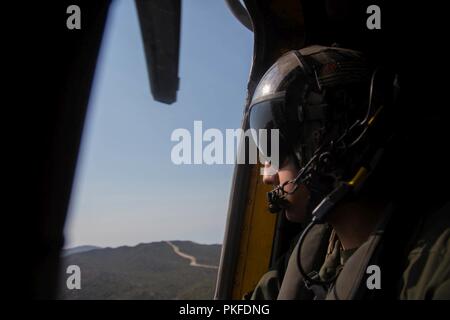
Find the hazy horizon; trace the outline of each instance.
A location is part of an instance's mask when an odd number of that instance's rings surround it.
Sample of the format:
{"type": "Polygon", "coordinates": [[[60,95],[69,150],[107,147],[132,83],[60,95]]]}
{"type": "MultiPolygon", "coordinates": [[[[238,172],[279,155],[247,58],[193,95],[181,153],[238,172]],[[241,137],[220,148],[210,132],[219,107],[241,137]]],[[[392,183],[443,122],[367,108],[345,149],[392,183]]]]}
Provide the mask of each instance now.
{"type": "Polygon", "coordinates": [[[162,239],[164,240],[160,240],[148,242],[143,242],[132,245],[128,245],[108,246],[101,246],[93,244],[82,244],[70,247],[64,247],[63,250],[67,250],[72,249],[79,247],[95,247],[103,249],[107,248],[111,248],[113,249],[121,247],[134,247],[143,244],[147,244],[161,242],[169,241],[172,242],[176,241],[183,242],[192,242],[201,245],[224,245],[221,243],[202,243],[190,240],[182,239],[162,239]]]}

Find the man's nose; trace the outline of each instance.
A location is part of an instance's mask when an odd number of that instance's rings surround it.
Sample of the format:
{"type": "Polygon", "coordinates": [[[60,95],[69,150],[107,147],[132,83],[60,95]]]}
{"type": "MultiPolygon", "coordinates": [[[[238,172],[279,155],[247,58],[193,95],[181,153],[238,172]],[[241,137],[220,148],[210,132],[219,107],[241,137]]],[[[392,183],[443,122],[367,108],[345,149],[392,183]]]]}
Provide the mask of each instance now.
{"type": "Polygon", "coordinates": [[[270,170],[271,168],[271,164],[268,162],[267,161],[264,165],[264,169],[263,182],[264,184],[273,185],[277,185],[279,184],[279,180],[278,173],[276,172],[274,173],[273,171],[275,170],[270,170]]]}

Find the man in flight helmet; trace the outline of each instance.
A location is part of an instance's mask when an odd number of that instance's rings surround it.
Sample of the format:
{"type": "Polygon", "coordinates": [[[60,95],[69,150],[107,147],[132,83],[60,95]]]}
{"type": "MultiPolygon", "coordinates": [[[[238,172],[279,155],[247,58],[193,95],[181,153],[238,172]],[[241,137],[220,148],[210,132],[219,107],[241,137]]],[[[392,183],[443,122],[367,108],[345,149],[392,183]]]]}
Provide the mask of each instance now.
{"type": "MultiPolygon", "coordinates": [[[[248,113],[250,129],[279,130],[279,165],[273,170],[270,163],[266,163],[263,181],[276,187],[268,194],[269,210],[274,213],[284,212],[289,221],[308,222],[292,254],[278,295],[278,299],[353,299],[376,298],[450,298],[449,271],[440,272],[431,279],[417,272],[417,256],[410,256],[424,233],[417,228],[416,220],[411,218],[401,240],[393,244],[396,228],[403,223],[397,212],[409,210],[408,206],[398,206],[394,195],[397,184],[392,174],[398,147],[395,122],[398,116],[396,99],[399,91],[398,76],[365,59],[361,52],[334,47],[311,46],[303,49],[287,52],[265,73],[254,92],[248,113]],[[328,247],[325,253],[319,251],[318,239],[326,239],[328,247]],[[386,184],[387,177],[393,180],[386,184]],[[394,254],[398,259],[391,259],[394,254]]],[[[439,228],[429,228],[428,247],[420,258],[427,259],[429,270],[447,270],[450,262],[447,245],[450,233],[447,204],[441,203],[440,210],[432,217],[442,222],[439,228]],[[431,252],[440,252],[438,257],[431,252]]],[[[257,140],[261,153],[270,154],[270,145],[257,140]]]]}

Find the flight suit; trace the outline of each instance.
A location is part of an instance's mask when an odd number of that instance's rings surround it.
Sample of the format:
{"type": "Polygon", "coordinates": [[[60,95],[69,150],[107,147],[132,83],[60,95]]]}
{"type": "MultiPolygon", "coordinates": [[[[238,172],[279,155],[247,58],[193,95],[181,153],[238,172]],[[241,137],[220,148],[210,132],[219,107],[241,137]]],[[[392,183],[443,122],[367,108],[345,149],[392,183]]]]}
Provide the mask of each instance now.
{"type": "Polygon", "coordinates": [[[450,299],[450,206],[448,203],[444,208],[428,219],[422,229],[419,235],[415,245],[408,255],[408,265],[402,276],[402,288],[400,294],[400,299],[450,299]]]}
{"type": "MultiPolygon", "coordinates": [[[[284,294],[297,297],[301,299],[309,300],[313,298],[313,293],[306,289],[301,281],[296,281],[299,272],[294,270],[288,266],[293,264],[292,260],[296,255],[298,251],[298,245],[296,245],[293,250],[289,253],[287,267],[283,266],[283,270],[277,268],[264,274],[253,291],[245,296],[244,299],[249,300],[276,300],[281,289],[289,291],[284,294]],[[283,281],[286,276],[291,281],[295,281],[296,285],[286,287],[286,285],[282,286],[283,281]],[[291,274],[286,274],[287,271],[291,274]]],[[[323,258],[327,252],[328,240],[332,229],[327,225],[318,225],[313,227],[305,241],[306,243],[302,252],[304,259],[305,266],[311,269],[320,268],[323,262],[323,258]]]]}
{"type": "MultiPolygon", "coordinates": [[[[398,282],[398,292],[395,298],[402,299],[450,299],[450,204],[448,203],[439,210],[426,218],[420,226],[411,242],[412,246],[407,255],[405,267],[398,282]]],[[[359,299],[369,296],[360,294],[369,291],[366,284],[367,276],[367,267],[376,260],[378,254],[376,250],[383,237],[383,232],[378,229],[356,250],[342,250],[338,241],[331,236],[328,249],[319,272],[320,279],[326,280],[338,274],[337,278],[332,285],[328,287],[323,296],[318,296],[314,292],[312,298],[332,300],[353,299],[359,299]]],[[[302,277],[298,269],[296,256],[298,252],[298,245],[292,255],[282,284],[277,299],[312,299],[304,292],[306,288],[302,277]]],[[[302,265],[307,272],[314,270],[308,263],[302,248],[302,265]]],[[[309,247],[314,239],[308,235],[305,240],[304,247],[309,247]]],[[[403,230],[399,230],[400,237],[403,230]]],[[[315,260],[321,260],[317,256],[315,260]]],[[[383,277],[383,269],[380,276],[383,277]]]]}

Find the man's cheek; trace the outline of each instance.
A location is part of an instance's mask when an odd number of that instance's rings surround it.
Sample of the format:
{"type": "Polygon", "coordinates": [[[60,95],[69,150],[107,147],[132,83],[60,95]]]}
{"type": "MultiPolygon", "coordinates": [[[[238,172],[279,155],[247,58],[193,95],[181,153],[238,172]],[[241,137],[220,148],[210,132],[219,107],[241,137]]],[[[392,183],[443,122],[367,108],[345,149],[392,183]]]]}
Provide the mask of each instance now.
{"type": "Polygon", "coordinates": [[[288,200],[291,204],[293,206],[299,209],[301,209],[306,206],[306,204],[308,200],[308,198],[301,186],[299,186],[296,191],[292,194],[288,196],[288,200]]]}
{"type": "Polygon", "coordinates": [[[287,196],[286,198],[290,205],[294,207],[298,206],[300,201],[300,200],[298,196],[297,192],[294,192],[294,193],[287,196]]]}

